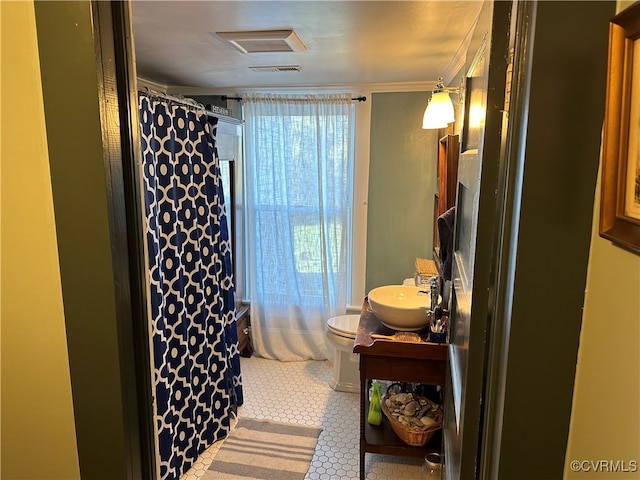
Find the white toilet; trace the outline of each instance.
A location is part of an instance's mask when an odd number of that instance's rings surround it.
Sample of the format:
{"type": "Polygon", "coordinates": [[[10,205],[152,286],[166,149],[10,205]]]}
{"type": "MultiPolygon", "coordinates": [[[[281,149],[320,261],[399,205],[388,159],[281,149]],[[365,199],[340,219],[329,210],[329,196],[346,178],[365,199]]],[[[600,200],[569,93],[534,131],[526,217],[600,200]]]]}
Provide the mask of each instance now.
{"type": "Polygon", "coordinates": [[[329,383],[333,390],[346,392],[359,392],[360,388],[359,365],[359,355],[353,353],[353,348],[360,317],[360,315],[343,315],[330,318],[327,321],[327,338],[329,342],[335,349],[333,364],[333,373],[329,383]]]}

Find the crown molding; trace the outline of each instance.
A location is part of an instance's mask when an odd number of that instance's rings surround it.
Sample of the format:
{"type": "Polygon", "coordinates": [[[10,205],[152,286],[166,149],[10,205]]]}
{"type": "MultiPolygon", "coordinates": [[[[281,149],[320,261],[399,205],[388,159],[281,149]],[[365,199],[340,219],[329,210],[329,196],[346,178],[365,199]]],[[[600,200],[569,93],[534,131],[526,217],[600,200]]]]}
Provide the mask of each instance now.
{"type": "Polygon", "coordinates": [[[471,41],[474,30],[478,20],[478,16],[476,18],[449,64],[445,70],[443,77],[444,84],[449,85],[464,68],[466,61],[467,52],[471,41]]]}

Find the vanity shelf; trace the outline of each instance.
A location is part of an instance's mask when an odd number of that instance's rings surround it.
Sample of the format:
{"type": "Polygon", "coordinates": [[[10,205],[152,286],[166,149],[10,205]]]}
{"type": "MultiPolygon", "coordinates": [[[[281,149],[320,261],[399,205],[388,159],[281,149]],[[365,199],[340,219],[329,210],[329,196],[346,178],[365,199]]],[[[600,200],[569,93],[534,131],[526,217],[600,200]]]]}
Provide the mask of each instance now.
{"type": "MultiPolygon", "coordinates": [[[[371,425],[364,420],[365,437],[367,448],[364,453],[375,453],[402,456],[406,456],[424,458],[425,454],[431,452],[440,452],[441,448],[441,430],[437,431],[424,447],[412,447],[403,442],[394,432],[387,417],[383,414],[381,424],[378,426],[371,425]]],[[[368,412],[369,406],[368,394],[365,397],[365,412],[368,412]]]]}
{"type": "Polygon", "coordinates": [[[365,453],[373,453],[423,458],[427,452],[441,452],[441,430],[423,447],[415,447],[405,444],[393,431],[387,418],[383,415],[382,423],[378,426],[370,425],[366,420],[369,407],[368,391],[373,379],[407,382],[436,385],[444,385],[448,348],[446,344],[400,342],[388,339],[372,339],[371,334],[392,335],[396,332],[384,326],[371,311],[366,298],[363,305],[353,352],[359,354],[360,372],[360,479],[365,480],[365,453]]]}

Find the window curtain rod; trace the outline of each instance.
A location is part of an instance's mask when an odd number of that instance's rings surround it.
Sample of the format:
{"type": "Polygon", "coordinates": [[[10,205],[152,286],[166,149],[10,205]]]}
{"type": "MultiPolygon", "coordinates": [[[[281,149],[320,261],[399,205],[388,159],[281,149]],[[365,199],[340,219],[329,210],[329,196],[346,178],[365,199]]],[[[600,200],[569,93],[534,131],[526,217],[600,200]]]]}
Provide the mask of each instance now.
{"type": "MultiPolygon", "coordinates": [[[[221,100],[223,101],[230,100],[242,101],[242,97],[237,97],[221,96],[221,100]]],[[[364,102],[368,99],[367,98],[366,96],[360,96],[350,99],[353,101],[364,102]]]]}

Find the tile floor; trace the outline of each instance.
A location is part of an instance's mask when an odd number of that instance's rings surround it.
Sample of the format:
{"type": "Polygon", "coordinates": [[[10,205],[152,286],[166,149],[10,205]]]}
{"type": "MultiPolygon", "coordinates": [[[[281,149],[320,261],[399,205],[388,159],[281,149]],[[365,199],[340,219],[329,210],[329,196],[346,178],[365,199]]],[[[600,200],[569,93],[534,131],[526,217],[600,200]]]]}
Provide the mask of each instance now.
{"type": "MultiPolygon", "coordinates": [[[[335,392],[327,385],[332,371],[331,363],[324,361],[282,362],[255,357],[241,359],[245,402],[239,410],[239,417],[263,419],[322,427],[315,454],[305,480],[336,480],[359,479],[359,394],[335,392]]],[[[421,478],[421,462],[417,459],[380,455],[366,454],[367,480],[417,480],[421,478]]],[[[204,452],[198,460],[180,480],[199,480],[214,459],[222,442],[218,442],[204,452]]]]}

